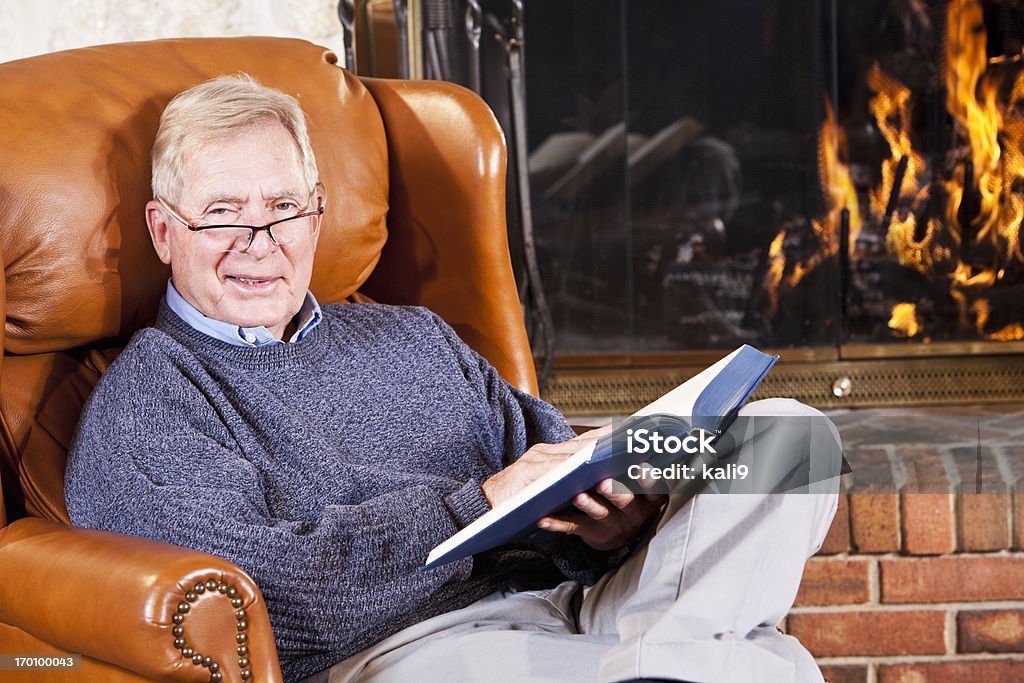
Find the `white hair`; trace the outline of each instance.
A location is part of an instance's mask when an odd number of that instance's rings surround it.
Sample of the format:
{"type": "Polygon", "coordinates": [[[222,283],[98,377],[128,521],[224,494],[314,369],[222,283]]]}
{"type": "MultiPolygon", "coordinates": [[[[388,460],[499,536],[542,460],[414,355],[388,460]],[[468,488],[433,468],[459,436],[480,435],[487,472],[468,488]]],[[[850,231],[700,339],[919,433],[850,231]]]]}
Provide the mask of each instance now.
{"type": "Polygon", "coordinates": [[[175,203],[184,184],[184,168],[189,154],[204,143],[272,121],[277,121],[286,129],[296,143],[308,187],[312,193],[319,180],[315,157],[310,142],[304,114],[296,99],[278,90],[263,86],[248,73],[214,78],[180,93],[171,100],[162,114],[152,153],[152,188],[154,196],[175,203]]]}

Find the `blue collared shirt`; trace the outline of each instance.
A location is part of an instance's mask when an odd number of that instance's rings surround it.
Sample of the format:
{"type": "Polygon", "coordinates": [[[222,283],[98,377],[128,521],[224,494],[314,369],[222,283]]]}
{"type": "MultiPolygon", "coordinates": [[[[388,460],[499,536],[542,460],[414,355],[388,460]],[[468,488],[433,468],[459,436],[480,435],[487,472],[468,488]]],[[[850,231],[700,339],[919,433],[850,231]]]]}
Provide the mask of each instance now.
{"type": "MultiPolygon", "coordinates": [[[[177,291],[169,278],[166,290],[166,301],[169,308],[193,328],[209,336],[233,345],[256,348],[285,342],[274,337],[265,326],[249,327],[242,327],[213,319],[203,314],[183,298],[177,291]]],[[[319,305],[311,292],[307,291],[304,301],[297,315],[299,323],[297,330],[287,342],[294,342],[300,340],[319,324],[322,318],[322,313],[319,305]]]]}

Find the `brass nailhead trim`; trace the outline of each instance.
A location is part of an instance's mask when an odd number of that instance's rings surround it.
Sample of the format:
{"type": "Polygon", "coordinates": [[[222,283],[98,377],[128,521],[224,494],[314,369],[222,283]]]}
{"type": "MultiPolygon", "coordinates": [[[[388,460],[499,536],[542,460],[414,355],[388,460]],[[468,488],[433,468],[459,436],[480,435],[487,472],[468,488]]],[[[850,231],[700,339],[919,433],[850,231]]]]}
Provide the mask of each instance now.
{"type": "Polygon", "coordinates": [[[236,588],[216,579],[210,579],[205,582],[198,582],[185,595],[185,601],[179,602],[175,613],[172,617],[172,621],[175,625],[171,632],[174,637],[173,646],[180,651],[183,658],[190,659],[195,666],[201,666],[210,670],[210,683],[220,683],[224,677],[220,670],[220,664],[208,656],[204,656],[188,646],[184,636],[184,626],[185,616],[191,611],[191,603],[197,602],[199,596],[208,591],[215,591],[230,598],[232,606],[236,609],[235,614],[237,630],[236,641],[239,645],[237,651],[239,658],[240,677],[247,682],[253,677],[249,666],[246,630],[248,626],[245,609],[241,607],[244,603],[236,588]]]}

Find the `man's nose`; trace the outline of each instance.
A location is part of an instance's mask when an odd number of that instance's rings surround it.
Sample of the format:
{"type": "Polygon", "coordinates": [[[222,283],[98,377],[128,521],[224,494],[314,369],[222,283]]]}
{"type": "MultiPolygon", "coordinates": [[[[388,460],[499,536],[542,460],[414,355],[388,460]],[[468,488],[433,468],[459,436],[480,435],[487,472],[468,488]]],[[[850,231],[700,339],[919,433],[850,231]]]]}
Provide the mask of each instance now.
{"type": "Polygon", "coordinates": [[[248,247],[243,251],[259,259],[264,257],[276,251],[279,247],[272,238],[269,230],[256,230],[248,247]]]}

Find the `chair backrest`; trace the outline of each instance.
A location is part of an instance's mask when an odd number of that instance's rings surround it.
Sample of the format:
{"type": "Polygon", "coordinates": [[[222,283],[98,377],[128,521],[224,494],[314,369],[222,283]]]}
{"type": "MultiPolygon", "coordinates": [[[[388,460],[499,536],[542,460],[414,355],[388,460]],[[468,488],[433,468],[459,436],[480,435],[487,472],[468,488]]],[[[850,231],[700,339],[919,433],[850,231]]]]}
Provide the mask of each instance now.
{"type": "Polygon", "coordinates": [[[4,265],[2,373],[0,377],[0,484],[8,514],[0,513],[0,526],[24,513],[66,521],[62,487],[65,454],[84,401],[100,375],[132,333],[152,320],[170,272],[152,252],[142,210],[150,195],[149,153],[162,109],[174,94],[216,75],[247,72],[266,85],[296,95],[309,120],[311,138],[328,199],[311,287],[321,303],[341,302],[364,295],[385,303],[426,305],[442,316],[513,385],[535,392],[536,383],[508,255],[504,218],[504,140],[495,120],[480,98],[451,84],[360,79],[337,66],[333,53],[304,41],[268,38],[166,40],[85,48],[0,64],[0,250],[4,265]]]}

